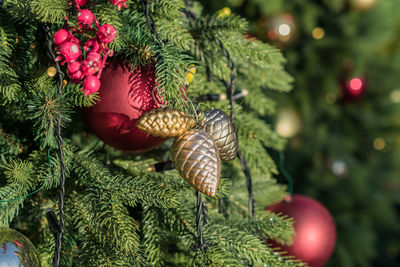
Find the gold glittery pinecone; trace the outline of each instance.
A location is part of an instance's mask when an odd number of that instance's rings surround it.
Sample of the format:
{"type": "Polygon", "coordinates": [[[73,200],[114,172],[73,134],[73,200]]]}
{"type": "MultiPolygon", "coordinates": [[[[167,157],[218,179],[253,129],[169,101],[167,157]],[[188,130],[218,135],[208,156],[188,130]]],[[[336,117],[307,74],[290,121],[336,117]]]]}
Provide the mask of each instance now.
{"type": "Polygon", "coordinates": [[[176,138],[171,148],[171,157],[175,167],[183,178],[193,187],[199,191],[211,197],[215,196],[220,179],[221,165],[219,155],[214,141],[210,134],[200,129],[193,129],[176,138]]]}
{"type": "Polygon", "coordinates": [[[232,160],[236,158],[237,153],[238,149],[238,139],[236,130],[230,117],[226,113],[221,110],[217,109],[209,109],[204,112],[204,118],[200,124],[202,129],[211,134],[216,143],[220,156],[221,160],[226,161],[232,160]]]}
{"type": "Polygon", "coordinates": [[[192,116],[181,110],[169,107],[165,107],[152,110],[144,114],[138,119],[137,124],[137,128],[153,136],[158,137],[167,138],[179,136],[186,132],[195,125],[196,121],[192,116]]]}

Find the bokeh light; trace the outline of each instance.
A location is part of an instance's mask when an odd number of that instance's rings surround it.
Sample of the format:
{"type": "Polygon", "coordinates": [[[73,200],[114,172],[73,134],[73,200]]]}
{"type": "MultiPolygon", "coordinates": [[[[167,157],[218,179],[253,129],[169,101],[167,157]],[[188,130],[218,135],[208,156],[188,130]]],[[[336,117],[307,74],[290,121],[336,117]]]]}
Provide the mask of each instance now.
{"type": "Polygon", "coordinates": [[[373,145],[374,149],[379,150],[383,150],[385,148],[386,144],[385,140],[382,138],[377,138],[373,141],[373,145]]]}
{"type": "Polygon", "coordinates": [[[279,24],[278,30],[279,34],[283,36],[287,36],[291,33],[291,29],[289,25],[285,23],[284,23],[280,25],[279,24]]]}
{"type": "Polygon", "coordinates": [[[363,90],[362,91],[363,87],[364,83],[363,83],[362,79],[358,78],[352,78],[349,82],[349,90],[352,95],[357,95],[361,94],[363,90]]]}
{"type": "Polygon", "coordinates": [[[322,39],[325,35],[325,32],[323,28],[319,27],[315,28],[314,28],[312,32],[312,37],[317,40],[318,40],[322,39]]]}

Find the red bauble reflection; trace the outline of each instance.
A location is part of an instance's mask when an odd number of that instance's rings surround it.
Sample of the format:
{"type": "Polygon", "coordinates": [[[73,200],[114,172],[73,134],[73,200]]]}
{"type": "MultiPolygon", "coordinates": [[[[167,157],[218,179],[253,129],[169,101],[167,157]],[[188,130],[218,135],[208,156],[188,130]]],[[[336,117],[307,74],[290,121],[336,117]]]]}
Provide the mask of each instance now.
{"type": "Polygon", "coordinates": [[[296,235],[292,246],[282,246],[272,241],[272,247],[280,247],[282,251],[287,251],[289,255],[291,255],[309,264],[310,267],[319,267],[328,261],[334,249],[336,242],[336,228],[332,217],[328,210],[321,204],[315,200],[306,196],[300,195],[294,195],[292,198],[292,202],[282,202],[275,204],[268,208],[269,211],[276,213],[281,213],[293,218],[296,235]]]}
{"type": "Polygon", "coordinates": [[[100,96],[100,101],[90,108],[84,110],[84,114],[89,128],[105,143],[122,150],[139,152],[149,150],[158,146],[168,139],[153,137],[139,130],[136,125],[137,119],[144,113],[148,111],[160,107],[159,103],[155,102],[152,96],[152,92],[155,86],[155,75],[154,66],[138,68],[131,72],[127,66],[112,65],[105,68],[101,78],[101,86],[99,90],[100,96]]]}

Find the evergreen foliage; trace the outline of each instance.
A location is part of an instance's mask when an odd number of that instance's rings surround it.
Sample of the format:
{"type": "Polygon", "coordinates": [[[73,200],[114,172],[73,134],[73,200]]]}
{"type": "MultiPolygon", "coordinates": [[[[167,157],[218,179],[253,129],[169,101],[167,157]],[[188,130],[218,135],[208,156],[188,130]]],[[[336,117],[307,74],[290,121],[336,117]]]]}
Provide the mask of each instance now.
{"type": "MultiPolygon", "coordinates": [[[[288,141],[286,157],[288,170],[295,180],[295,192],[313,197],[322,202],[332,214],[338,230],[337,246],[327,266],[359,267],[382,266],[399,266],[400,253],[399,178],[399,82],[399,48],[400,2],[396,0],[366,1],[350,0],[337,1],[321,0],[291,1],[279,0],[209,1],[203,0],[205,9],[213,12],[227,6],[250,20],[251,35],[268,42],[266,22],[269,18],[286,13],[293,15],[296,25],[297,40],[290,45],[284,45],[283,52],[288,62],[288,72],[295,77],[294,90],[290,94],[270,95],[279,103],[277,109],[294,109],[299,115],[302,128],[298,134],[288,141]],[[360,98],[350,100],[344,96],[344,81],[354,77],[362,77],[365,87],[364,93],[360,98]],[[313,38],[313,30],[321,26],[325,35],[320,39],[313,38]],[[366,10],[354,8],[352,2],[367,6],[372,2],[377,3],[366,10]],[[332,163],[346,164],[340,166],[346,174],[336,174],[332,163]]],[[[258,110],[265,102],[257,88],[250,91],[244,104],[258,110]]],[[[273,106],[265,103],[266,108],[260,109],[266,116],[273,110],[273,106]]],[[[263,77],[270,84],[273,72],[267,72],[263,77]]],[[[254,76],[247,76],[254,80],[254,76]]]]}
{"type": "MultiPolygon", "coordinates": [[[[96,0],[89,6],[100,22],[113,25],[119,34],[111,46],[115,55],[108,61],[127,64],[132,68],[139,66],[155,66],[158,93],[168,101],[168,105],[194,112],[193,104],[183,97],[188,69],[194,63],[197,69],[193,82],[187,89],[188,98],[193,99],[200,95],[210,93],[225,93],[231,74],[228,62],[216,40],[220,40],[230,55],[236,67],[236,90],[249,90],[249,97],[235,106],[235,122],[239,135],[240,148],[246,158],[253,177],[256,216],[249,220],[248,199],[245,178],[238,159],[223,165],[222,176],[216,198],[203,197],[208,208],[209,222],[202,227],[207,250],[199,248],[196,221],[196,193],[176,171],[149,172],[148,167],[156,162],[168,160],[170,142],[146,153],[132,153],[122,152],[104,144],[89,132],[81,115],[81,108],[90,107],[100,100],[97,93],[87,97],[79,90],[81,85],[71,84],[67,78],[61,94],[57,94],[56,77],[47,76],[46,69],[53,64],[46,53],[44,23],[48,24],[53,33],[61,27],[67,14],[72,26],[76,14],[66,0],[6,0],[0,10],[0,76],[0,159],[0,200],[5,201],[0,208],[0,225],[15,228],[24,232],[38,248],[43,266],[51,266],[54,240],[45,217],[46,208],[58,209],[57,204],[60,169],[55,132],[58,117],[61,117],[64,143],[63,150],[66,172],[66,193],[65,198],[66,234],[63,239],[61,266],[305,266],[300,262],[277,252],[265,244],[268,237],[284,244],[290,243],[294,232],[291,219],[281,215],[267,214],[265,207],[284,198],[286,187],[276,182],[277,169],[266,149],[283,150],[285,143],[265,121],[265,116],[274,114],[275,102],[268,96],[271,90],[282,92],[290,91],[292,79],[284,70],[285,59],[278,50],[267,44],[246,39],[244,35],[248,29],[247,21],[237,16],[204,15],[198,2],[191,6],[181,0],[165,1],[155,0],[150,3],[150,12],[154,19],[158,39],[148,27],[141,1],[127,1],[128,8],[120,11],[107,0],[96,0]],[[219,199],[224,199],[227,208],[225,214],[218,213],[219,199]],[[188,9],[194,17],[189,18],[188,9]],[[38,189],[34,194],[24,197],[38,189]]],[[[229,110],[229,100],[199,104],[202,110],[212,106],[229,110]]]]}

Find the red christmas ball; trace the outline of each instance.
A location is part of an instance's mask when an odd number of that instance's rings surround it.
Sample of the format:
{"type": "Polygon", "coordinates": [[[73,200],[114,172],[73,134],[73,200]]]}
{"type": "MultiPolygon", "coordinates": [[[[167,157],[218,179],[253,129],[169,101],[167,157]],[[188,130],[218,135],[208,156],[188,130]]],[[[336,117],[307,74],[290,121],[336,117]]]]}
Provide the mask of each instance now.
{"type": "Polygon", "coordinates": [[[294,223],[295,234],[293,245],[289,246],[283,246],[272,241],[271,243],[273,247],[280,247],[282,251],[287,251],[289,255],[291,255],[309,264],[310,267],[320,267],[328,261],[335,247],[336,241],[336,229],[334,221],[328,210],[319,202],[309,197],[301,195],[295,195],[291,198],[292,202],[282,202],[275,204],[268,208],[269,211],[276,213],[281,213],[293,218],[295,222],[294,223]]]}
{"type": "MultiPolygon", "coordinates": [[[[111,65],[104,69],[101,79],[101,86],[99,91],[100,97],[100,101],[90,108],[83,111],[89,128],[102,140],[106,143],[114,147],[122,150],[139,152],[149,150],[154,148],[165,142],[168,139],[153,137],[138,129],[136,125],[137,120],[141,115],[150,110],[160,107],[159,103],[154,100],[152,96],[152,92],[155,86],[155,71],[154,66],[137,68],[131,72],[127,66],[113,66],[111,65]]],[[[161,102],[158,98],[157,101],[161,102]]]]}
{"type": "Polygon", "coordinates": [[[353,100],[357,100],[359,99],[365,94],[366,90],[366,79],[363,77],[351,77],[353,78],[348,78],[343,81],[343,85],[344,95],[345,99],[353,100]]]}

